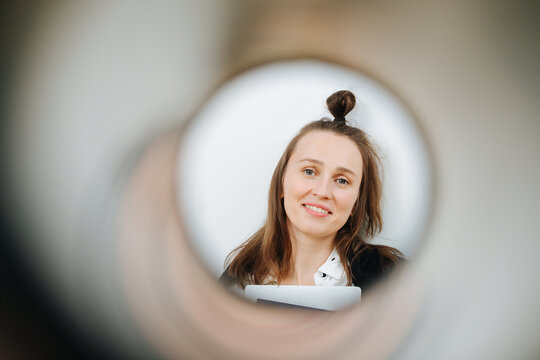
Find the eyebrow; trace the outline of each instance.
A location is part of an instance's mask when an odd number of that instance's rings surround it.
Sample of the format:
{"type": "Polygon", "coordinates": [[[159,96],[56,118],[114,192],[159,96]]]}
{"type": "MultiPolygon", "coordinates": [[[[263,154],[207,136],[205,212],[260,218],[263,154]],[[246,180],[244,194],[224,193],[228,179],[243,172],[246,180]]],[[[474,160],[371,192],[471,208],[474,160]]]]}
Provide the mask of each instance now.
{"type": "MultiPolygon", "coordinates": [[[[309,158],[305,158],[298,161],[301,162],[310,162],[315,163],[319,165],[323,165],[325,164],[321,161],[316,159],[309,158]]],[[[338,167],[336,170],[343,172],[349,173],[354,176],[356,176],[355,172],[347,168],[343,167],[338,167]]]]}

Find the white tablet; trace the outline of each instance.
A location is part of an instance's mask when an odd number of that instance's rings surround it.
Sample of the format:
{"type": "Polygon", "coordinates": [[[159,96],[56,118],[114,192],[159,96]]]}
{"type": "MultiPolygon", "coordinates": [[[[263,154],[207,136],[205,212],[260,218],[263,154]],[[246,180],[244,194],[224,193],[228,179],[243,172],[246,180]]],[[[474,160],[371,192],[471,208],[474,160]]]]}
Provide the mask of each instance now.
{"type": "Polygon", "coordinates": [[[307,286],[285,285],[248,285],[245,289],[245,297],[254,302],[271,303],[279,305],[291,305],[294,307],[300,307],[331,311],[340,309],[359,301],[361,298],[361,288],[352,286],[307,286]]]}

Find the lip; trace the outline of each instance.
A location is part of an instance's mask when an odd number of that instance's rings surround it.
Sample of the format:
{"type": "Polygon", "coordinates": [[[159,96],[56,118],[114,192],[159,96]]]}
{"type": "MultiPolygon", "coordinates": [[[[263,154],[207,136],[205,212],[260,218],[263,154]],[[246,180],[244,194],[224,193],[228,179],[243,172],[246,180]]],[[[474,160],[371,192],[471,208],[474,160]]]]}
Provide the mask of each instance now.
{"type": "Polygon", "coordinates": [[[306,203],[302,204],[302,206],[308,213],[314,216],[321,217],[325,217],[330,215],[333,213],[325,206],[320,204],[314,203],[306,203]],[[315,211],[305,206],[307,205],[317,207],[327,211],[328,212],[327,214],[323,214],[315,211]]]}

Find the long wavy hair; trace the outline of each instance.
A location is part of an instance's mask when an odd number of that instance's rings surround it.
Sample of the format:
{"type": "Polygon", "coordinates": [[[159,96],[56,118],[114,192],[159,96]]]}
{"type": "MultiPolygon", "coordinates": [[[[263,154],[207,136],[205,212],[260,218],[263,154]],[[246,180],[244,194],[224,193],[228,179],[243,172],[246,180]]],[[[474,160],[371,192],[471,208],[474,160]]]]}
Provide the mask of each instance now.
{"type": "Polygon", "coordinates": [[[351,215],[345,224],[337,233],[335,240],[335,246],[347,275],[349,286],[353,282],[350,265],[360,253],[370,247],[377,247],[380,254],[392,263],[396,262],[400,253],[395,248],[379,245],[369,245],[365,241],[380,232],[382,228],[381,206],[382,186],[379,170],[380,160],[366,133],[359,129],[346,124],[345,117],[354,107],[356,102],[355,97],[350,91],[342,90],[331,95],[327,100],[328,109],[336,120],[332,121],[323,119],[312,122],[303,127],[287,146],[274,171],[269,191],[267,219],[264,226],[228,255],[226,261],[229,265],[226,271],[233,281],[243,288],[249,284],[266,284],[271,279],[279,284],[293,268],[292,260],[292,246],[287,224],[287,218],[282,197],[283,191],[283,177],[290,158],[301,138],[312,131],[330,132],[348,138],[356,144],[361,154],[363,162],[363,172],[358,196],[351,215]]]}

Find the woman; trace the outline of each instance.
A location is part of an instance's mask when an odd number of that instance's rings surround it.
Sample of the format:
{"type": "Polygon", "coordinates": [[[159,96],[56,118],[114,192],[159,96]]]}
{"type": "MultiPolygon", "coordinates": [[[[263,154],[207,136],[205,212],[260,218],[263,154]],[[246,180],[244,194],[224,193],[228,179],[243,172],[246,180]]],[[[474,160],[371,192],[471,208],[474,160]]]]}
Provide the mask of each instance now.
{"type": "Polygon", "coordinates": [[[396,249],[387,246],[367,244],[366,240],[380,232],[382,225],[380,204],[382,187],[379,174],[379,159],[366,134],[359,129],[346,125],[345,116],[355,107],[355,97],[350,91],[338,91],[327,99],[328,108],[335,119],[314,121],[303,127],[288,145],[277,165],[272,178],[269,194],[267,221],[264,226],[239,247],[231,252],[226,260],[231,262],[219,280],[229,285],[237,285],[243,288],[250,284],[331,285],[352,285],[361,287],[364,291],[379,277],[393,268],[402,258],[402,254],[396,249]]]}

